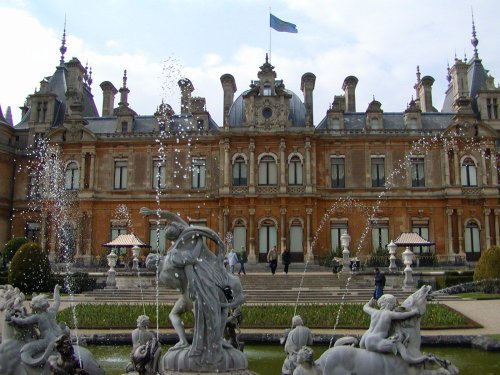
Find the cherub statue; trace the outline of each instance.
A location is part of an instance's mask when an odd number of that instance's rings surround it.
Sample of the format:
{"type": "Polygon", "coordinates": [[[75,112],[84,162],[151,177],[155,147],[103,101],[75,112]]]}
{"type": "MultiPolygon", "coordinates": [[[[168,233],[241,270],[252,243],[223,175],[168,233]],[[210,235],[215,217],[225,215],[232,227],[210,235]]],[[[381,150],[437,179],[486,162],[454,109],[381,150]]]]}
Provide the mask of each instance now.
{"type": "Polygon", "coordinates": [[[54,301],[52,305],[49,304],[47,296],[43,294],[35,296],[30,303],[30,306],[33,314],[28,316],[21,316],[13,315],[6,318],[10,324],[21,327],[32,326],[37,326],[39,331],[39,336],[36,340],[26,343],[20,350],[22,362],[30,366],[38,366],[46,362],[47,358],[51,353],[56,340],[60,336],[64,334],[70,335],[68,327],[64,324],[59,325],[56,320],[56,315],[60,305],[60,286],[56,285],[54,289],[54,301]]]}
{"type": "Polygon", "coordinates": [[[292,318],[292,329],[284,335],[286,337],[282,339],[285,343],[284,349],[287,354],[282,367],[282,374],[284,375],[293,374],[294,369],[297,367],[297,354],[302,347],[308,345],[312,345],[313,339],[310,329],[304,325],[302,318],[298,314],[292,318]]]}
{"type": "Polygon", "coordinates": [[[297,353],[297,366],[293,372],[293,375],[324,375],[319,365],[315,364],[314,359],[314,353],[312,349],[307,346],[303,346],[297,353]]]}
{"type": "Polygon", "coordinates": [[[75,352],[69,335],[63,334],[56,339],[54,348],[58,353],[58,355],[51,355],[47,360],[49,368],[54,375],[92,375],[83,369],[81,361],[75,356],[75,352]]]}

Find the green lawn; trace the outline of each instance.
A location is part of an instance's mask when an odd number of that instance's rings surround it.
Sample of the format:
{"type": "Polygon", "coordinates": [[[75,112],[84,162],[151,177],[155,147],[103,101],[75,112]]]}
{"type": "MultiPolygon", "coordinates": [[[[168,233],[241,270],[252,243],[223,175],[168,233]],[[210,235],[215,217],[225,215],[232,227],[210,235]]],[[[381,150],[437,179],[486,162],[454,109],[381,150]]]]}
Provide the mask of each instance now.
{"type": "MultiPolygon", "coordinates": [[[[152,304],[146,305],[108,304],[77,304],[74,316],[71,308],[59,311],[57,319],[65,322],[74,329],[75,323],[73,317],[76,317],[76,326],[81,329],[105,329],[109,328],[132,329],[136,327],[136,318],[145,312],[150,318],[150,327],[156,327],[156,306],[152,304]]],[[[331,328],[335,326],[339,328],[366,329],[369,325],[369,316],[362,311],[363,304],[347,303],[343,305],[337,304],[318,305],[308,304],[297,306],[296,314],[301,315],[306,325],[311,328],[331,328]],[[337,314],[341,308],[341,315],[337,314]],[[338,324],[335,323],[339,316],[338,324]]],[[[242,328],[289,328],[296,307],[289,305],[249,305],[242,307],[243,319],[242,328]]],[[[428,303],[426,312],[421,323],[422,329],[471,328],[479,326],[456,311],[438,303],[428,303]]],[[[168,316],[172,305],[162,305],[158,308],[160,328],[171,328],[168,316]]],[[[187,313],[182,317],[187,327],[193,327],[193,318],[192,313],[187,313]]]]}

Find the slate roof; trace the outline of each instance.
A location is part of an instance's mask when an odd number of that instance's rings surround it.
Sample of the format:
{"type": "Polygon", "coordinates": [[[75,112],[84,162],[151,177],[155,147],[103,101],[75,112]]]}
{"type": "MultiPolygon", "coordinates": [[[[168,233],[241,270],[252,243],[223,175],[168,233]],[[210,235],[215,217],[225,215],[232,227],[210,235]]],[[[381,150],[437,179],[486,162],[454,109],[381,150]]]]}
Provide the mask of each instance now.
{"type": "MultiPolygon", "coordinates": [[[[306,111],[305,106],[298,96],[293,92],[287,89],[284,90],[293,97],[290,98],[290,105],[289,118],[292,122],[292,126],[297,127],[301,127],[305,126],[305,117],[306,111]]],[[[234,101],[230,109],[229,114],[229,127],[244,127],[244,121],[245,105],[243,97],[251,90],[246,90],[234,101]]]]}

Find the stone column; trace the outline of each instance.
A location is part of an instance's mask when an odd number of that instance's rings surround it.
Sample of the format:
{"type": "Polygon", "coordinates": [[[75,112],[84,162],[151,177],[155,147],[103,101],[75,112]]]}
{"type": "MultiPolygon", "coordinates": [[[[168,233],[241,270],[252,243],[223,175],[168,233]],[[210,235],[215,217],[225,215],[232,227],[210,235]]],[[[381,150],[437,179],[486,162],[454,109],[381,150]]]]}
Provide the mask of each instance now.
{"type": "Polygon", "coordinates": [[[251,140],[250,138],[249,151],[249,193],[253,194],[254,192],[255,194],[255,143],[253,137],[251,140]]]}
{"type": "Polygon", "coordinates": [[[307,238],[306,249],[306,261],[310,262],[314,261],[314,255],[312,251],[311,240],[312,242],[312,217],[313,209],[311,208],[306,208],[306,234],[307,238]]]}
{"type": "Polygon", "coordinates": [[[454,173],[455,179],[454,184],[455,186],[459,186],[461,185],[460,181],[461,173],[460,167],[459,158],[458,148],[456,147],[453,148],[454,158],[454,163],[455,175],[454,173]]]}
{"type": "Polygon", "coordinates": [[[484,146],[482,146],[480,156],[481,156],[480,161],[481,159],[482,177],[482,183],[483,187],[487,186],[488,185],[487,178],[487,173],[486,154],[486,147],[484,146]]]}
{"type": "Polygon", "coordinates": [[[286,166],[287,162],[285,153],[286,147],[285,139],[283,137],[280,142],[280,189],[279,189],[281,193],[286,193],[287,189],[286,178],[286,166]]]}
{"type": "MultiPolygon", "coordinates": [[[[280,210],[280,223],[281,231],[280,252],[281,254],[286,246],[287,246],[286,241],[286,227],[287,229],[286,222],[286,215],[287,211],[286,207],[281,207],[280,210]]],[[[279,262],[281,259],[281,257],[278,257],[279,262]]]]}
{"type": "Polygon", "coordinates": [[[454,210],[452,209],[448,209],[446,210],[447,218],[447,230],[448,234],[447,238],[448,246],[448,254],[450,258],[454,253],[453,248],[453,232],[452,221],[452,217],[454,210]]]}
{"type": "Polygon", "coordinates": [[[79,189],[81,190],[85,189],[85,179],[86,163],[85,159],[86,153],[82,151],[81,158],[79,185],[79,189]]]}
{"type": "Polygon", "coordinates": [[[484,223],[485,241],[486,249],[489,249],[491,246],[490,227],[490,222],[489,217],[491,209],[487,208],[485,208],[483,209],[484,219],[484,223]]]}
{"type": "Polygon", "coordinates": [[[91,155],[90,175],[89,178],[89,189],[93,190],[94,188],[95,167],[95,152],[92,152],[91,155]]]}
{"type": "Polygon", "coordinates": [[[496,155],[494,151],[490,153],[490,162],[491,178],[491,182],[492,186],[496,186],[498,183],[498,179],[497,160],[496,155]]]}
{"type": "Polygon", "coordinates": [[[449,150],[445,149],[444,152],[444,176],[445,180],[444,182],[445,186],[450,186],[451,184],[450,177],[449,158],[448,154],[449,150]]]}
{"type": "MultiPolygon", "coordinates": [[[[223,237],[225,240],[228,233],[228,229],[229,213],[229,207],[225,206],[223,210],[223,227],[222,229],[223,237]]],[[[226,249],[227,252],[230,249],[226,249]]],[[[225,244],[228,245],[230,244],[225,244]]]]}
{"type": "Polygon", "coordinates": [[[41,249],[45,252],[46,252],[47,244],[47,232],[46,234],[47,228],[47,214],[46,212],[42,212],[41,221],[41,226],[40,230],[41,236],[40,234],[41,249]]]}
{"type": "Polygon", "coordinates": [[[305,175],[306,189],[306,193],[312,193],[312,189],[311,180],[312,182],[311,173],[311,147],[310,138],[307,137],[305,143],[305,175]]]}
{"type": "Polygon", "coordinates": [[[92,218],[93,214],[92,211],[87,211],[86,213],[88,224],[87,242],[87,246],[85,250],[84,260],[84,264],[86,265],[90,265],[92,260],[92,229],[93,231],[92,224],[92,218]]]}
{"type": "Polygon", "coordinates": [[[255,253],[256,249],[255,244],[255,209],[250,207],[249,212],[249,246],[248,261],[254,264],[256,264],[258,260],[258,258],[255,253]]]}
{"type": "Polygon", "coordinates": [[[82,232],[83,218],[84,216],[82,212],[77,215],[78,224],[77,222],[76,233],[76,257],[80,257],[82,254],[82,232]]]}
{"type": "Polygon", "coordinates": [[[231,162],[230,164],[230,149],[229,140],[227,137],[224,141],[224,152],[223,179],[224,180],[223,184],[224,192],[228,193],[229,192],[230,180],[231,162]]]}
{"type": "Polygon", "coordinates": [[[500,234],[499,221],[500,209],[496,209],[494,210],[494,214],[495,236],[495,245],[500,245],[500,234]]]}
{"type": "Polygon", "coordinates": [[[463,243],[464,240],[463,235],[464,235],[463,231],[462,222],[462,218],[463,210],[461,209],[457,209],[458,225],[457,224],[458,230],[458,236],[459,254],[461,255],[465,255],[463,243]]]}

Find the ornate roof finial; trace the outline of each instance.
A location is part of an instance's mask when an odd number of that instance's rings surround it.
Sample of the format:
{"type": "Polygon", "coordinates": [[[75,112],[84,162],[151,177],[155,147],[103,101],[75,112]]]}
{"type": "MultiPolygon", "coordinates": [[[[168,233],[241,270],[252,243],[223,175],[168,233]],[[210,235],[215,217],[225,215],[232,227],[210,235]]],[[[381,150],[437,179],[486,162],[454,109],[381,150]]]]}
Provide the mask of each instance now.
{"type": "Polygon", "coordinates": [[[467,63],[467,56],[465,50],[464,53],[464,62],[467,63]]]}
{"type": "Polygon", "coordinates": [[[126,88],[127,78],[127,70],[124,70],[123,81],[123,88],[126,88]]]}
{"type": "Polygon", "coordinates": [[[265,63],[267,64],[268,62],[268,53],[266,53],[265,63]]]}
{"type": "Polygon", "coordinates": [[[92,69],[90,66],[89,71],[89,76],[87,81],[88,83],[89,89],[93,81],[92,78],[92,69]]]}
{"type": "Polygon", "coordinates": [[[474,59],[478,59],[478,53],[477,46],[479,42],[476,36],[476,32],[475,27],[473,12],[472,8],[471,7],[472,17],[472,36],[471,43],[474,48],[474,56],[473,54],[474,59]]]}
{"type": "Polygon", "coordinates": [[[446,78],[449,84],[451,83],[451,78],[452,80],[451,73],[450,67],[448,62],[447,65],[447,73],[446,78]]]}
{"type": "Polygon", "coordinates": [[[416,70],[417,82],[420,82],[421,78],[421,74],[420,71],[419,66],[418,64],[416,70]]]}
{"type": "Polygon", "coordinates": [[[89,81],[88,80],[88,62],[87,60],[84,71],[84,77],[83,75],[84,81],[85,82],[89,81]]]}
{"type": "Polygon", "coordinates": [[[59,49],[61,54],[60,63],[60,65],[64,65],[64,55],[67,50],[66,45],[66,15],[65,18],[64,25],[63,36],[61,41],[62,43],[60,49],[59,49]]]}

